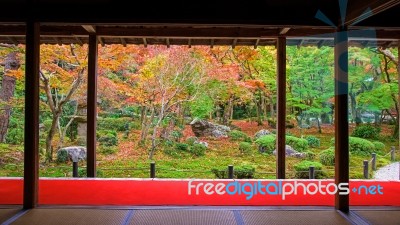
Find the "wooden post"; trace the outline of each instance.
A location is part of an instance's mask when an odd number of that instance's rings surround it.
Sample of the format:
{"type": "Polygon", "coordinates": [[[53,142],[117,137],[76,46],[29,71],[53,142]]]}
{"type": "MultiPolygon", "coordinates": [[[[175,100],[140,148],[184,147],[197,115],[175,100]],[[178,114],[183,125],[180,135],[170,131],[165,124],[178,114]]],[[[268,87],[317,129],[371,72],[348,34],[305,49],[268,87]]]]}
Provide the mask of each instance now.
{"type": "Polygon", "coordinates": [[[372,153],[372,156],[371,167],[373,171],[376,171],[376,153],[372,153]]]}
{"type": "Polygon", "coordinates": [[[26,27],[26,46],[25,79],[25,116],[24,139],[24,178],[23,201],[23,208],[28,209],[35,208],[38,202],[39,165],[39,78],[40,56],[40,24],[29,20],[26,27]]]}
{"type": "MultiPolygon", "coordinates": [[[[349,141],[348,108],[348,38],[347,27],[339,27],[335,35],[334,57],[335,73],[335,104],[334,108],[335,120],[335,182],[337,186],[340,183],[349,183],[349,141]]],[[[335,208],[348,213],[349,207],[349,195],[339,195],[339,191],[335,197],[335,208]]]]}
{"type": "Polygon", "coordinates": [[[228,179],[233,179],[234,177],[234,169],[233,165],[228,165],[228,179]]]}
{"type": "Polygon", "coordinates": [[[150,165],[150,178],[155,178],[156,176],[156,166],[155,162],[151,162],[150,165]]]}
{"type": "Polygon", "coordinates": [[[365,179],[368,179],[369,177],[369,170],[368,166],[369,162],[368,160],[364,160],[363,163],[363,174],[365,179]]]}
{"type": "Polygon", "coordinates": [[[315,179],[315,167],[314,166],[310,166],[309,169],[309,179],[315,179]]]}
{"type": "Polygon", "coordinates": [[[286,114],[286,37],[279,37],[277,40],[277,130],[276,147],[277,151],[276,158],[277,156],[276,175],[276,179],[285,179],[285,136],[286,114]]]}
{"type": "MultiPolygon", "coordinates": [[[[397,109],[400,109],[400,38],[397,43],[398,45],[398,57],[397,55],[398,59],[397,67],[398,83],[398,106],[399,108],[397,109]]],[[[400,151],[400,119],[399,117],[400,115],[397,115],[399,126],[398,135],[399,135],[398,138],[398,148],[400,151]]]]}
{"type": "Polygon", "coordinates": [[[89,43],[88,66],[88,73],[87,96],[87,177],[96,177],[96,135],[97,113],[97,65],[98,47],[97,36],[94,34],[89,34],[89,43]]]}

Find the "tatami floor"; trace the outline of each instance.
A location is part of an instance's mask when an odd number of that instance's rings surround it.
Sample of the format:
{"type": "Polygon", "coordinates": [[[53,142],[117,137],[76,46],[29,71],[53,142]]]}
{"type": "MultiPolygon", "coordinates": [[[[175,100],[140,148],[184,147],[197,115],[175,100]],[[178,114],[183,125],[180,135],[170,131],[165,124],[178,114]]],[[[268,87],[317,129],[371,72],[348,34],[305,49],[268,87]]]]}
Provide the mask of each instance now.
{"type": "Polygon", "coordinates": [[[393,225],[400,224],[400,208],[377,207],[371,208],[366,207],[362,208],[353,208],[349,214],[344,214],[337,211],[332,208],[318,207],[194,207],[122,207],[124,208],[100,207],[93,208],[87,207],[41,207],[31,210],[24,211],[17,207],[13,206],[2,206],[0,209],[0,223],[6,225],[10,224],[17,225],[115,225],[127,225],[142,224],[155,225],[159,224],[174,225],[200,224],[223,225],[241,225],[280,224],[284,225],[293,224],[299,225],[320,224],[328,225],[345,224],[372,224],[393,225]]]}

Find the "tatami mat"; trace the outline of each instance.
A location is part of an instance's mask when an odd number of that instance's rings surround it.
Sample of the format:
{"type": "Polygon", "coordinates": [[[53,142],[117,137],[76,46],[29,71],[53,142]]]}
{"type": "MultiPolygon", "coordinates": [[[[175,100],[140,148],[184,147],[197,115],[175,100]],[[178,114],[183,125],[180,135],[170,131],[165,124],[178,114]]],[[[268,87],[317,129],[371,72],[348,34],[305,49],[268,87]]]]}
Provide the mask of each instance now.
{"type": "Polygon", "coordinates": [[[287,224],[305,225],[315,224],[322,225],[348,225],[349,223],[338,213],[334,210],[324,211],[288,211],[242,211],[241,214],[243,218],[244,224],[249,225],[260,225],[264,224],[275,225],[289,225],[287,224]]]}
{"type": "Polygon", "coordinates": [[[375,211],[371,210],[358,210],[360,211],[356,211],[356,213],[364,218],[374,225],[400,225],[400,211],[380,210],[375,211]]]}
{"type": "Polygon", "coordinates": [[[129,210],[112,210],[90,209],[33,209],[28,212],[15,221],[12,225],[119,225],[123,224],[129,210]]]}

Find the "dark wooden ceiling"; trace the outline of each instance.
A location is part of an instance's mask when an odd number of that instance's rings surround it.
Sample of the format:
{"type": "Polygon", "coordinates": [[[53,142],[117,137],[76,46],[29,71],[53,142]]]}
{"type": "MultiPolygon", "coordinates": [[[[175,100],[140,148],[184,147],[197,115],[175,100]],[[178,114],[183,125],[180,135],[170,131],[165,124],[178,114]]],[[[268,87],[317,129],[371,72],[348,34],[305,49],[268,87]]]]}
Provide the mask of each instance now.
{"type": "Polygon", "coordinates": [[[89,33],[96,33],[101,44],[137,44],[150,45],[154,44],[173,45],[230,45],[234,46],[245,45],[275,45],[275,39],[279,36],[287,36],[289,45],[333,45],[332,38],[335,28],[330,25],[330,21],[336,26],[341,23],[341,9],[347,8],[343,23],[349,26],[352,45],[361,46],[374,46],[378,45],[386,47],[395,46],[400,38],[400,0],[349,0],[347,7],[340,7],[337,0],[249,0],[238,2],[222,0],[191,2],[181,0],[156,2],[136,1],[129,3],[125,0],[1,0],[2,11],[0,15],[0,43],[19,44],[25,42],[25,28],[24,23],[28,20],[41,22],[41,43],[53,44],[87,43],[89,33]],[[321,20],[316,18],[317,12],[325,15],[327,19],[321,20]],[[369,29],[374,32],[358,31],[363,29],[369,29]],[[356,24],[352,24],[360,18],[364,19],[356,24]],[[368,10],[372,13],[363,13],[368,10]]]}

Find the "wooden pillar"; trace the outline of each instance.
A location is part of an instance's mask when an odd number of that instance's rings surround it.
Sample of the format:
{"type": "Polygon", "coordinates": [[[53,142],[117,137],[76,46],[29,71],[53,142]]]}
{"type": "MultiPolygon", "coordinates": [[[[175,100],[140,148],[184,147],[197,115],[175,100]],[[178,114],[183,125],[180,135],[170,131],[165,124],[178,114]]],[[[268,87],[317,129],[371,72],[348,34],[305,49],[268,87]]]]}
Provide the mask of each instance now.
{"type": "MultiPolygon", "coordinates": [[[[337,186],[340,183],[349,183],[349,136],[348,113],[348,38],[347,27],[340,27],[335,35],[334,57],[335,73],[335,108],[334,112],[335,116],[335,182],[337,186]]],[[[347,212],[349,209],[349,195],[339,195],[338,192],[335,197],[335,209],[347,212]]]]}
{"type": "Polygon", "coordinates": [[[96,141],[97,107],[97,67],[98,45],[97,36],[94,34],[89,34],[89,42],[88,65],[88,69],[87,100],[87,177],[96,177],[96,141]]]}
{"type": "Polygon", "coordinates": [[[277,131],[276,146],[277,152],[276,179],[285,179],[285,136],[286,114],[286,37],[279,37],[277,41],[277,131]]]}
{"type": "Polygon", "coordinates": [[[35,208],[38,202],[39,164],[39,78],[40,56],[40,24],[36,22],[30,21],[26,25],[26,39],[25,84],[25,114],[24,137],[24,175],[23,198],[23,208],[27,209],[35,208]]]}
{"type": "MultiPolygon", "coordinates": [[[[397,65],[398,85],[398,106],[400,110],[400,40],[399,38],[397,45],[398,43],[398,57],[397,55],[398,59],[397,65]]],[[[398,136],[399,134],[398,139],[398,147],[400,152],[400,119],[398,119],[399,127],[398,136]]],[[[399,116],[400,116],[400,115],[396,115],[399,116]]]]}

